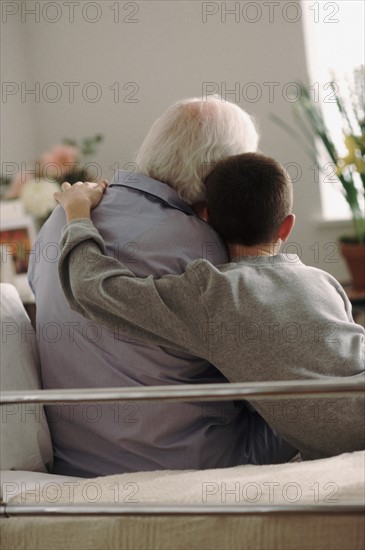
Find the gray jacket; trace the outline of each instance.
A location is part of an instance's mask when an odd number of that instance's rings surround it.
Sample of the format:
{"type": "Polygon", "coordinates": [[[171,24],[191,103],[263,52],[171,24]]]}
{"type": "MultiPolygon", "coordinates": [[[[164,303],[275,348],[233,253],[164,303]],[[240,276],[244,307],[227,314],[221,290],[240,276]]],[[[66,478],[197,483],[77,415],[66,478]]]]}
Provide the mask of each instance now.
{"type": "MultiPolygon", "coordinates": [[[[96,320],[109,328],[158,345],[167,346],[205,358],[217,367],[229,381],[234,382],[352,377],[364,377],[364,329],[353,322],[349,300],[339,283],[330,275],[316,268],[305,266],[296,255],[279,255],[271,257],[248,257],[217,267],[204,260],[193,261],[182,275],[167,275],[155,281],[151,276],[140,280],[127,268],[116,260],[104,255],[105,244],[90,220],[75,220],[65,227],[61,243],[62,250],[59,265],[61,284],[71,307],[90,319],[96,320]]],[[[364,400],[359,397],[254,402],[254,406],[278,433],[309,458],[324,457],[365,448],[364,417],[364,400]]]]}

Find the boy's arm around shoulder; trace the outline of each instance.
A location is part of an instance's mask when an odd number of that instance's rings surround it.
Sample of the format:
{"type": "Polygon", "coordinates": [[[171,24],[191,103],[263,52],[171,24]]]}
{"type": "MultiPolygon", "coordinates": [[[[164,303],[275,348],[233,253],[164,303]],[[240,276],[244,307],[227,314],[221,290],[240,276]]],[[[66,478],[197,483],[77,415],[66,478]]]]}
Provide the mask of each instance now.
{"type": "Polygon", "coordinates": [[[84,316],[105,326],[117,334],[195,354],[207,358],[202,335],[207,315],[201,295],[196,272],[199,268],[199,260],[189,265],[185,273],[181,275],[168,275],[156,280],[151,276],[140,280],[124,265],[112,257],[105,255],[105,243],[95,227],[90,220],[82,219],[73,221],[65,227],[61,240],[61,253],[59,263],[59,275],[62,287],[70,307],[84,316]]]}

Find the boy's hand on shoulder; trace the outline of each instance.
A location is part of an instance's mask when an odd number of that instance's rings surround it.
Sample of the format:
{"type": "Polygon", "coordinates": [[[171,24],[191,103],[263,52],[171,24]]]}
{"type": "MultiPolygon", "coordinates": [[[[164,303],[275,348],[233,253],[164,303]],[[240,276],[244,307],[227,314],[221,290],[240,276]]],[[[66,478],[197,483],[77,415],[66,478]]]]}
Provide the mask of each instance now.
{"type": "Polygon", "coordinates": [[[99,204],[108,185],[108,180],[104,180],[98,183],[88,182],[78,182],[71,186],[68,182],[64,182],[61,187],[62,191],[54,193],[55,200],[64,208],[66,215],[68,221],[79,218],[86,218],[90,217],[90,210],[94,208],[99,204]]]}

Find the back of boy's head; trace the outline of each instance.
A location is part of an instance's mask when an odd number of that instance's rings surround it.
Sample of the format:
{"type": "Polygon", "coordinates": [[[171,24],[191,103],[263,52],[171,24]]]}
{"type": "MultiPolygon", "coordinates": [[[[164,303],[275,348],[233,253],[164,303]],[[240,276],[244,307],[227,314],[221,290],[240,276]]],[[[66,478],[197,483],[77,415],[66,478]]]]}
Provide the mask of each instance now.
{"type": "Polygon", "coordinates": [[[205,181],[207,189],[207,204],[210,223],[226,242],[243,244],[247,246],[270,243],[276,241],[279,228],[286,217],[291,213],[293,197],[292,184],[288,175],[284,168],[272,158],[256,153],[245,153],[222,160],[207,177],[205,181]]]}

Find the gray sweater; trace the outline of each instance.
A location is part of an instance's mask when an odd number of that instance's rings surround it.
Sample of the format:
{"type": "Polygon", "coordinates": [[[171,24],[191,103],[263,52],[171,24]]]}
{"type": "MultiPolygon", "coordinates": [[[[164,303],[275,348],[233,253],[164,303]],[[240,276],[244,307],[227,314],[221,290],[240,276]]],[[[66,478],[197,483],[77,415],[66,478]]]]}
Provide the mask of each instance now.
{"type": "MultiPolygon", "coordinates": [[[[296,255],[279,255],[268,257],[244,257],[217,267],[204,260],[193,261],[182,275],[166,275],[160,279],[138,278],[126,267],[115,259],[105,255],[105,243],[91,221],[84,219],[73,221],[65,227],[61,241],[59,273],[62,286],[71,308],[114,331],[155,344],[191,353],[204,358],[213,364],[232,382],[268,381],[349,377],[364,379],[364,328],[353,322],[350,303],[342,287],[331,275],[316,268],[305,266],[296,255]]],[[[301,452],[305,458],[319,458],[365,448],[364,397],[333,398],[256,401],[252,404],[277,432],[301,452]]]]}

